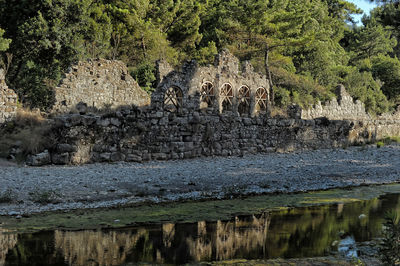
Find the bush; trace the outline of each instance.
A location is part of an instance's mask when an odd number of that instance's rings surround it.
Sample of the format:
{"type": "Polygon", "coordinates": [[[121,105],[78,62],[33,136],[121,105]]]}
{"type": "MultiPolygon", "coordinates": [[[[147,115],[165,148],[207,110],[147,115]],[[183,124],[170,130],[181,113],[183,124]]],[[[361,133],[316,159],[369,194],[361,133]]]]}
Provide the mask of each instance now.
{"type": "Polygon", "coordinates": [[[377,148],[380,148],[384,146],[386,144],[384,142],[380,141],[376,143],[377,148]]]}
{"type": "Polygon", "coordinates": [[[384,265],[400,265],[400,223],[398,222],[398,218],[397,214],[393,212],[388,214],[385,219],[383,236],[384,235],[383,241],[379,249],[380,251],[380,258],[384,265]]]}
{"type": "Polygon", "coordinates": [[[59,194],[52,190],[37,190],[33,192],[29,192],[30,198],[33,202],[38,203],[43,205],[51,203],[58,203],[60,202],[59,198],[59,194]]]}
{"type": "Polygon", "coordinates": [[[0,203],[11,203],[13,200],[13,196],[14,196],[12,191],[11,189],[7,189],[7,190],[1,193],[0,194],[0,203]]]}

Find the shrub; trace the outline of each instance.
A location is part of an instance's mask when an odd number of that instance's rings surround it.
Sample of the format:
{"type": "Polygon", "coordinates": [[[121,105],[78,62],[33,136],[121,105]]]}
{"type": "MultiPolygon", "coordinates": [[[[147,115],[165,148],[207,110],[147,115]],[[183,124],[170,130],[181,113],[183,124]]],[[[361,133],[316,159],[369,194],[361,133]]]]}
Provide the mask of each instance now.
{"type": "Polygon", "coordinates": [[[390,213],[385,217],[384,230],[383,234],[384,236],[382,243],[379,249],[380,251],[380,257],[382,262],[386,265],[400,265],[400,225],[399,221],[397,214],[393,212],[394,213],[390,213]]]}
{"type": "Polygon", "coordinates": [[[7,190],[1,193],[0,194],[0,203],[11,203],[13,200],[13,193],[11,189],[7,189],[7,190]]]}
{"type": "Polygon", "coordinates": [[[58,203],[59,201],[59,194],[52,190],[37,190],[33,192],[29,192],[30,198],[32,201],[43,205],[51,203],[58,203]]]}
{"type": "Polygon", "coordinates": [[[376,144],[377,148],[380,148],[384,146],[386,144],[382,141],[378,141],[376,144]]]}

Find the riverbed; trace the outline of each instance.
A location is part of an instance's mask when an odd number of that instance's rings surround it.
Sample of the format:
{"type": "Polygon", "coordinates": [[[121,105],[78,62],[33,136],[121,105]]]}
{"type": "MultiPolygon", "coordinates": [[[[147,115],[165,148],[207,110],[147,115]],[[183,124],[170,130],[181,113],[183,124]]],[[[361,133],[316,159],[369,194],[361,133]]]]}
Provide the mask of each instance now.
{"type": "Polygon", "coordinates": [[[374,145],[370,145],[340,149],[317,150],[288,153],[272,153],[252,155],[241,157],[211,157],[187,160],[171,161],[155,161],[143,163],[92,164],[80,166],[62,166],[28,167],[3,162],[0,171],[1,184],[0,191],[0,215],[20,216],[49,211],[63,211],[76,209],[107,208],[137,204],[160,203],[191,200],[228,199],[251,195],[281,193],[289,193],[399,182],[400,176],[400,145],[395,144],[378,148],[374,145]]]}

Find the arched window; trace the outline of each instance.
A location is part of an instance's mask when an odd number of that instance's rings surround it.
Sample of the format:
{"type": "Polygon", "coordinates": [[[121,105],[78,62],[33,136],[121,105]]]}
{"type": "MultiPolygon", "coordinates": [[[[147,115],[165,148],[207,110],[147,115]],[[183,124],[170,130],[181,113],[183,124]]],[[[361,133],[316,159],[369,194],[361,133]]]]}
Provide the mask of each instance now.
{"type": "Polygon", "coordinates": [[[212,107],[214,103],[215,99],[214,87],[212,83],[210,82],[204,82],[202,86],[200,92],[201,96],[200,97],[200,106],[201,110],[203,108],[212,107]]]}
{"type": "Polygon", "coordinates": [[[166,92],[164,98],[164,108],[172,111],[176,111],[182,107],[183,98],[183,94],[181,89],[178,87],[173,86],[175,87],[170,87],[166,92]]]}
{"type": "Polygon", "coordinates": [[[256,111],[257,112],[263,111],[261,112],[263,112],[267,110],[268,93],[266,89],[262,87],[261,87],[257,89],[255,99],[256,107],[255,105],[256,111]]]}
{"type": "Polygon", "coordinates": [[[221,87],[220,92],[220,100],[222,104],[222,108],[221,112],[230,111],[232,111],[233,105],[233,92],[232,87],[230,84],[226,83],[221,87]]]}
{"type": "Polygon", "coordinates": [[[249,87],[245,86],[241,86],[238,92],[237,98],[238,100],[238,110],[239,114],[249,114],[250,112],[250,91],[249,87]]]}

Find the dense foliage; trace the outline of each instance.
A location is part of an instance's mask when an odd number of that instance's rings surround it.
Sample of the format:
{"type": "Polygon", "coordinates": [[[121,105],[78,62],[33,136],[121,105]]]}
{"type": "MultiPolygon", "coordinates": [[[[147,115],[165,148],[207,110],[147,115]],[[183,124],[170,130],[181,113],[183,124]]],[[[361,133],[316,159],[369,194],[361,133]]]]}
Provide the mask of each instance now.
{"type": "Polygon", "coordinates": [[[251,60],[256,69],[267,74],[274,92],[276,105],[283,106],[294,102],[306,107],[316,101],[329,99],[338,83],[344,84],[355,98],[364,101],[368,110],[373,113],[386,112],[400,103],[400,26],[400,7],[398,2],[386,1],[374,10],[369,17],[363,17],[363,26],[355,26],[350,15],[362,12],[356,6],[344,0],[250,0],[246,1],[226,0],[0,0],[0,51],[3,65],[8,65],[7,82],[17,92],[25,105],[44,109],[52,104],[52,88],[58,84],[64,71],[77,60],[98,57],[122,60],[127,63],[133,75],[142,87],[150,92],[154,86],[154,72],[155,60],[162,58],[177,66],[185,59],[196,58],[200,64],[210,63],[219,49],[228,48],[242,60],[251,60]]]}

